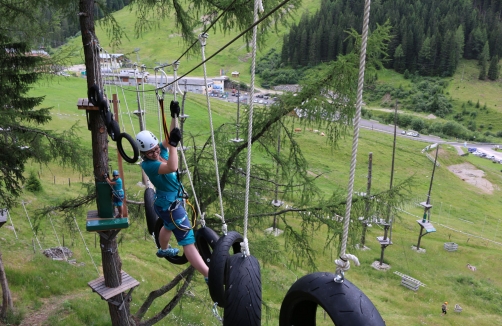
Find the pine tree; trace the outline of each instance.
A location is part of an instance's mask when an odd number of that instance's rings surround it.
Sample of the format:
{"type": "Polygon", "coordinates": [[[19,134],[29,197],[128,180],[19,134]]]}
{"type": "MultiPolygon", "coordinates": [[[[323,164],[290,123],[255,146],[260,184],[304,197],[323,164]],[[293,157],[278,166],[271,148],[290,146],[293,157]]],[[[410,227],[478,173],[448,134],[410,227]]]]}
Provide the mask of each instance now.
{"type": "Polygon", "coordinates": [[[30,51],[28,44],[10,42],[6,36],[0,34],[0,52],[0,95],[0,108],[4,108],[0,117],[0,149],[0,167],[0,207],[11,208],[15,199],[22,193],[22,185],[25,180],[24,172],[26,161],[31,160],[38,163],[46,163],[52,160],[59,161],[61,165],[71,165],[83,170],[88,157],[83,150],[75,132],[75,126],[66,131],[60,132],[45,130],[40,127],[51,120],[49,107],[34,109],[42,103],[43,97],[32,97],[26,96],[31,86],[39,79],[44,68],[44,58],[25,55],[30,51]]]}
{"type": "Polygon", "coordinates": [[[394,63],[393,67],[397,72],[402,73],[406,69],[405,58],[403,50],[401,45],[399,45],[396,49],[395,53],[394,54],[394,63]]]}
{"type": "Polygon", "coordinates": [[[488,63],[489,57],[489,47],[488,42],[486,42],[480,55],[479,56],[478,63],[480,66],[479,79],[481,80],[485,80],[487,76],[488,63]]]}
{"type": "Polygon", "coordinates": [[[499,59],[498,55],[494,55],[491,60],[488,71],[487,76],[489,79],[494,81],[498,79],[499,75],[499,59]]]}

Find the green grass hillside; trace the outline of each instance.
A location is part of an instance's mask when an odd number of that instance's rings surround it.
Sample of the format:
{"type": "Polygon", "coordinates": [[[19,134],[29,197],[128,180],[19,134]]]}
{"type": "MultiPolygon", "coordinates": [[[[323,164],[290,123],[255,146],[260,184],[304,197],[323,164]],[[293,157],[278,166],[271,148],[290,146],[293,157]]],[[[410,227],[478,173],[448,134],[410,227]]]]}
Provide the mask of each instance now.
{"type": "MultiPolygon", "coordinates": [[[[171,62],[179,58],[188,46],[183,43],[180,34],[176,31],[174,18],[159,22],[157,27],[144,33],[138,39],[134,35],[134,26],[137,18],[134,13],[129,7],[125,8],[112,14],[123,29],[124,33],[128,37],[122,39],[122,44],[118,47],[113,49],[109,46],[110,39],[105,30],[98,25],[96,31],[101,46],[110,53],[124,53],[131,61],[135,62],[139,60],[139,64],[144,64],[148,67],[152,68],[160,63],[171,62]],[[138,56],[133,52],[136,48],[140,49],[138,56]]],[[[243,39],[239,39],[207,63],[207,74],[211,77],[220,75],[220,68],[228,75],[233,71],[240,71],[240,80],[249,83],[250,79],[251,49],[247,47],[243,39]]],[[[223,31],[216,29],[208,32],[208,37],[205,53],[206,59],[238,35],[240,31],[234,30],[223,31]]],[[[280,49],[284,34],[288,32],[288,27],[278,25],[278,29],[270,27],[264,46],[258,49],[258,56],[267,53],[271,48],[280,49]]],[[[181,59],[178,75],[184,74],[200,63],[201,59],[200,44],[195,44],[196,53],[181,59]]],[[[321,0],[304,0],[300,8],[288,22],[297,22],[304,12],[314,13],[320,6],[321,0]]],[[[82,48],[80,36],[73,38],[66,46],[82,48]]],[[[83,54],[80,50],[74,53],[74,63],[83,64],[83,54]]],[[[203,69],[199,68],[190,75],[195,76],[203,76],[203,69]]],[[[198,29],[194,33],[200,33],[203,29],[198,29]]]]}
{"type": "MultiPolygon", "coordinates": [[[[369,265],[380,257],[380,248],[375,238],[384,233],[376,224],[371,227],[367,236],[368,251],[359,251],[350,247],[347,252],[357,255],[361,263],[360,267],[353,266],[345,275],[372,300],[388,325],[502,325],[502,280],[501,271],[502,228],[500,221],[502,180],[499,165],[477,157],[460,157],[450,145],[441,146],[432,192],[432,220],[438,232],[423,237],[421,245],[427,252],[420,254],[410,249],[418,240],[419,227],[416,221],[424,211],[416,204],[426,199],[433,164],[420,151],[428,144],[398,137],[395,167],[395,184],[414,175],[412,193],[393,227],[392,240],[394,244],[385,250],[385,262],[393,267],[387,272],[376,271],[369,265]],[[485,172],[484,178],[478,179],[480,185],[489,181],[493,186],[491,193],[482,188],[467,183],[448,170],[449,166],[467,163],[485,172]],[[416,292],[403,288],[395,271],[404,273],[427,284],[416,292]],[[444,242],[457,242],[460,249],[454,253],[443,250],[444,242]],[[449,315],[441,317],[439,307],[444,300],[450,303],[449,315]],[[459,303],[464,310],[459,314],[453,313],[453,305],[459,303]],[[468,263],[478,268],[474,273],[465,267],[468,263]]],[[[39,225],[36,239],[30,225],[35,210],[81,192],[82,176],[56,166],[42,167],[31,165],[26,169],[40,174],[43,191],[38,193],[25,192],[20,199],[25,202],[26,212],[20,202],[10,213],[16,233],[10,226],[10,221],[0,229],[1,252],[14,301],[22,316],[11,316],[10,323],[17,324],[23,317],[28,318],[34,313],[48,313],[47,325],[110,325],[107,305],[86,284],[98,277],[101,261],[101,255],[96,235],[85,231],[85,211],[75,218],[82,235],[78,232],[75,222],[68,224],[55,216],[45,218],[39,225]],[[50,260],[42,256],[40,248],[57,247],[62,242],[74,252],[75,265],[50,260]]],[[[130,312],[135,312],[149,293],[170,281],[184,267],[172,265],[154,255],[156,249],[152,240],[145,232],[145,223],[132,210],[130,227],[119,234],[119,250],[124,270],[141,283],[134,292],[130,312]]],[[[350,165],[351,137],[342,140],[336,150],[328,148],[324,136],[305,130],[296,135],[309,162],[309,170],[314,174],[324,174],[318,180],[318,186],[328,194],[337,189],[346,193],[350,165]]],[[[33,95],[46,95],[45,106],[53,106],[53,119],[47,128],[62,129],[80,120],[82,141],[90,150],[91,144],[84,113],[76,109],[77,99],[86,95],[85,79],[61,77],[33,89],[33,95]]],[[[287,252],[279,256],[275,263],[264,265],[259,252],[253,252],[253,243],[265,240],[261,230],[248,234],[251,250],[261,262],[263,293],[263,325],[276,325],[282,299],[293,282],[308,272],[287,262],[287,252]]],[[[392,135],[361,130],[354,190],[365,191],[368,153],[373,152],[373,192],[389,189],[392,135]]],[[[198,274],[181,304],[158,325],[219,325],[211,311],[212,304],[204,280],[198,274]]],[[[186,131],[209,136],[209,128],[204,97],[189,93],[185,110],[190,116],[185,125],[186,131]]],[[[122,120],[126,131],[132,134],[133,127],[139,130],[137,118],[126,113],[135,109],[135,93],[127,90],[108,89],[119,94],[122,120]]],[[[335,272],[336,248],[324,248],[325,229],[312,234],[319,240],[315,248],[319,270],[335,272]]],[[[142,198],[143,189],[136,185],[141,179],[139,166],[125,164],[125,181],[129,198],[142,198]]],[[[235,114],[235,104],[212,99],[214,125],[232,121],[235,114]]],[[[147,109],[147,129],[158,130],[157,114],[147,109]]],[[[158,311],[172,297],[168,294],[153,305],[148,314],[158,311]]],[[[319,311],[317,324],[332,325],[319,311]]],[[[285,241],[281,235],[275,240],[281,245],[285,241]]],[[[112,166],[116,163],[115,154],[111,154],[112,166]]],[[[92,181],[92,176],[83,176],[84,181],[92,181]]],[[[110,143],[110,154],[115,147],[110,143]]],[[[271,224],[263,222],[264,229],[271,224]]]]}
{"type": "MultiPolygon", "coordinates": [[[[486,80],[482,81],[478,79],[479,71],[479,67],[476,60],[463,60],[459,66],[454,76],[441,79],[447,83],[444,94],[452,106],[452,112],[447,115],[444,119],[437,117],[431,119],[429,113],[411,111],[400,107],[399,114],[403,113],[421,117],[431,123],[438,121],[444,122],[448,120],[456,121],[464,126],[468,126],[469,122],[474,122],[475,128],[472,130],[484,135],[490,134],[487,140],[499,142],[502,134],[502,105],[500,104],[502,99],[501,92],[502,85],[499,80],[495,81],[486,80]]],[[[411,90],[413,82],[411,79],[405,79],[403,75],[391,70],[384,69],[378,72],[378,85],[388,85],[396,89],[411,90]]],[[[370,102],[368,106],[376,116],[382,116],[382,111],[388,112],[392,109],[396,99],[388,95],[387,95],[370,102]]]]}

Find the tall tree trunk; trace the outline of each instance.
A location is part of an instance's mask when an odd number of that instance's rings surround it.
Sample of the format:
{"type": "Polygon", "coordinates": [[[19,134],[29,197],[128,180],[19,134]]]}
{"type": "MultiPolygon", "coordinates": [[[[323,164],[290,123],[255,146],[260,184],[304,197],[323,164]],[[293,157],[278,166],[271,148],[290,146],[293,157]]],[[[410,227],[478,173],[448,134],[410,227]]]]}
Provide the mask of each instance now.
{"type": "Polygon", "coordinates": [[[5,318],[8,310],[13,308],[13,304],[9,287],[8,288],[8,283],[3,265],[2,253],[0,251],[0,282],[2,290],[3,298],[2,304],[2,308],[0,312],[0,317],[5,318]]]}
{"type": "MultiPolygon", "coordinates": [[[[95,33],[94,18],[94,12],[95,0],[79,0],[79,16],[84,53],[88,88],[95,84],[101,88],[101,72],[99,60],[98,40],[95,33]]],[[[88,115],[88,128],[91,132],[92,141],[93,161],[94,175],[97,181],[105,182],[103,175],[107,171],[108,165],[108,147],[106,127],[98,111],[90,110],[86,112],[88,115]]],[[[103,274],[106,286],[112,288],[120,286],[122,282],[121,275],[121,267],[122,265],[117,246],[116,238],[112,231],[100,232],[100,243],[102,258],[103,274]]],[[[127,326],[134,325],[134,321],[129,320],[129,304],[127,303],[120,307],[125,296],[121,293],[109,300],[108,303],[112,324],[115,326],[127,326]]],[[[83,90],[83,94],[87,94],[87,90],[83,90]]]]}

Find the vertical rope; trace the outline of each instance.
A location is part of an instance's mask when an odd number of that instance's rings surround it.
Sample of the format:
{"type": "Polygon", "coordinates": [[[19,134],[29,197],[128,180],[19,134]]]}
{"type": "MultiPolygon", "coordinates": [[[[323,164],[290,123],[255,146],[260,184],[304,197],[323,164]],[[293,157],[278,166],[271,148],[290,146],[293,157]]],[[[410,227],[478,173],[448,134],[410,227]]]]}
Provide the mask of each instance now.
{"type": "Polygon", "coordinates": [[[49,215],[50,222],[52,226],[54,232],[59,245],[59,247],[64,257],[65,261],[68,261],[68,259],[65,254],[64,251],[63,247],[62,246],[56,231],[51,217],[49,215]]]}
{"type": "MultiPolygon", "coordinates": [[[[255,76],[257,44],[257,25],[253,26],[252,47],[251,79],[250,104],[248,114],[249,115],[248,122],[247,156],[246,177],[246,192],[245,197],[244,220],[244,228],[243,235],[244,241],[241,245],[241,248],[244,255],[250,255],[247,236],[249,209],[249,200],[250,178],[251,164],[253,121],[253,115],[254,107],[252,99],[254,98],[255,82],[255,76]]],[[[258,10],[264,11],[261,0],[254,0],[254,23],[258,22],[258,10]]]]}
{"type": "Polygon", "coordinates": [[[74,217],[74,221],[80,234],[81,238],[88,253],[95,268],[98,274],[99,277],[100,275],[100,273],[89,250],[87,246],[84,238],[76,220],[75,216],[72,217],[74,217]]]}
{"type": "MultiPolygon", "coordinates": [[[[204,62],[203,67],[204,83],[206,90],[206,100],[208,111],[213,152],[213,156],[215,164],[215,170],[217,187],[219,200],[220,210],[220,215],[216,215],[222,219],[224,234],[226,234],[226,225],[224,217],[224,212],[222,196],[219,174],[216,146],[212,117],[211,107],[210,105],[209,94],[207,90],[207,76],[206,65],[204,62]]],[[[208,36],[205,32],[199,35],[199,40],[201,44],[202,61],[205,62],[205,49],[206,41],[208,36]]]]}
{"type": "Polygon", "coordinates": [[[41,245],[37,236],[33,228],[33,226],[30,219],[26,209],[25,206],[24,201],[21,201],[23,207],[28,220],[31,228],[34,234],[36,240],[40,248],[41,249],[42,249],[41,245]]]}
{"type": "Polygon", "coordinates": [[[18,239],[17,232],[16,233],[15,228],[12,221],[9,211],[7,209],[7,213],[9,217],[10,222],[12,226],[13,230],[15,234],[16,239],[18,239]]]}
{"type": "Polygon", "coordinates": [[[361,115],[362,97],[363,93],[366,58],[366,51],[368,35],[369,17],[371,0],[365,0],[361,48],[360,55],[359,72],[357,92],[356,111],[354,121],[354,130],[351,161],[349,181],[347,194],[345,218],[344,222],[342,242],[340,254],[340,260],[336,260],[337,266],[337,274],[342,276],[341,282],[343,279],[343,271],[350,269],[350,264],[347,259],[348,258],[353,259],[356,263],[358,265],[357,257],[346,254],[346,250],[351,209],[355,174],[357,152],[359,133],[359,126],[361,115]]]}

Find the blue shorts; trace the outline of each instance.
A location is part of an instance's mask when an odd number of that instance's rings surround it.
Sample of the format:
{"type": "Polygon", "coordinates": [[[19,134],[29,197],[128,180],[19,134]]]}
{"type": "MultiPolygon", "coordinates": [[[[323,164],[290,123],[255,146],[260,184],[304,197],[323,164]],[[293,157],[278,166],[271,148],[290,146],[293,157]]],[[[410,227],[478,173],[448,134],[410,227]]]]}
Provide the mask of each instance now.
{"type": "Polygon", "coordinates": [[[154,204],[154,208],[157,214],[163,221],[165,228],[172,231],[177,239],[178,245],[183,246],[189,245],[195,243],[194,233],[193,232],[190,221],[181,201],[176,201],[171,204],[169,209],[165,210],[160,206],[154,204]]]}
{"type": "Polygon", "coordinates": [[[120,191],[114,191],[113,194],[113,204],[116,206],[122,206],[123,204],[124,194],[123,190],[118,190],[120,191]]]}

